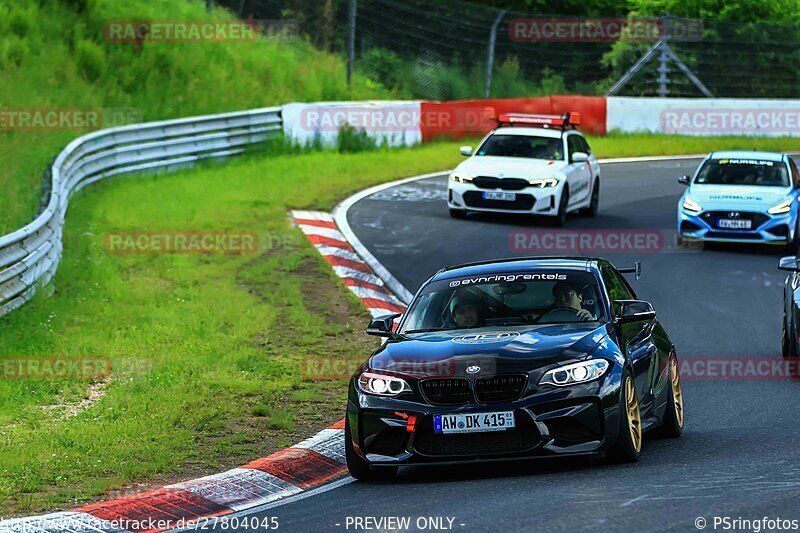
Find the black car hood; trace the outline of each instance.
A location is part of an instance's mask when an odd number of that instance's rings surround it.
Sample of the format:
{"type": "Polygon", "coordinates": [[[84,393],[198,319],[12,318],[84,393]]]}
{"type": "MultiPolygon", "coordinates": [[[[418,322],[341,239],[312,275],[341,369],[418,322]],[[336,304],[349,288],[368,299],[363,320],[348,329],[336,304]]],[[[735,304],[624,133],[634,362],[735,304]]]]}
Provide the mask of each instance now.
{"type": "Polygon", "coordinates": [[[413,334],[406,340],[391,340],[378,349],[371,359],[369,365],[371,369],[389,371],[419,378],[440,376],[465,376],[504,373],[524,372],[561,362],[585,358],[607,334],[607,325],[595,322],[509,327],[491,327],[413,334]],[[466,368],[480,366],[479,370],[468,373],[466,368]]]}

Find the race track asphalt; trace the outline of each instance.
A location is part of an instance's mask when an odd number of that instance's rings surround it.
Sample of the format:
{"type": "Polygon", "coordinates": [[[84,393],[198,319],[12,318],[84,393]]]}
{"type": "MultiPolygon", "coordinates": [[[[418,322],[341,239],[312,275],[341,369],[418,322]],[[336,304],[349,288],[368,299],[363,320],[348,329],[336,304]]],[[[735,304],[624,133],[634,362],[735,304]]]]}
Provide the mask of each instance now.
{"type": "MultiPolygon", "coordinates": [[[[621,465],[597,461],[552,461],[481,466],[402,469],[395,482],[378,484],[351,483],[252,515],[276,517],[282,531],[367,531],[351,524],[356,517],[410,517],[413,531],[417,518],[452,517],[455,531],[697,531],[696,519],[707,519],[705,530],[713,530],[714,517],[760,519],[764,517],[800,520],[800,381],[781,379],[725,379],[697,376],[683,379],[687,421],[684,436],[676,440],[646,439],[641,462],[621,465]]],[[[639,297],[653,302],[682,359],[739,357],[779,358],[783,274],[775,268],[783,249],[718,245],[699,250],[679,250],[672,247],[678,198],[683,190],[676,177],[693,171],[695,160],[603,164],[600,211],[598,218],[569,217],[566,230],[610,230],[591,235],[621,235],[617,230],[635,230],[644,235],[663,235],[655,248],[601,253],[620,267],[642,261],[642,279],[631,282],[639,297]]],[[[525,232],[527,240],[554,230],[542,221],[518,217],[472,216],[465,220],[450,219],[445,204],[445,179],[440,177],[409,183],[381,191],[356,203],[348,213],[349,224],[366,247],[412,292],[443,265],[517,255],[541,255],[544,250],[517,250],[515,232],[525,232]]],[[[559,248],[546,251],[553,254],[577,253],[559,248]]]]}

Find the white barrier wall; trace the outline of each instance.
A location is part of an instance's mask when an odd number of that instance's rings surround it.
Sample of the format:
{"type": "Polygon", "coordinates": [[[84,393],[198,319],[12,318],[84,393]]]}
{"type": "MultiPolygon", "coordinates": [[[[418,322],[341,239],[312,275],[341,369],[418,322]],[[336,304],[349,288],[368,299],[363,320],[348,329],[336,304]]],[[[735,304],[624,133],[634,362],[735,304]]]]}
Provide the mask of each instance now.
{"type": "Polygon", "coordinates": [[[632,132],[645,132],[692,135],[800,136],[800,100],[674,98],[607,97],[607,131],[632,132]]]}
{"type": "Polygon", "coordinates": [[[366,102],[341,102],[295,103],[284,105],[282,111],[284,133],[287,138],[304,145],[312,143],[317,136],[325,146],[335,146],[339,131],[346,123],[357,130],[366,131],[370,137],[393,146],[408,146],[420,143],[422,139],[420,124],[420,101],[368,101],[366,102]]]}

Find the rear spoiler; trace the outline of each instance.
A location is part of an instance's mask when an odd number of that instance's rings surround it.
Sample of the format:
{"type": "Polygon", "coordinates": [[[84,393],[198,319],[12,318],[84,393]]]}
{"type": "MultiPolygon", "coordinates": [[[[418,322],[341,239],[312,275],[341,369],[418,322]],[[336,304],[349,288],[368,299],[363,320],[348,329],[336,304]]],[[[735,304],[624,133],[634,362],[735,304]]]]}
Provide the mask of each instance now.
{"type": "Polygon", "coordinates": [[[637,261],[634,263],[634,267],[626,268],[619,268],[618,271],[624,274],[634,274],[634,279],[639,281],[641,274],[641,262],[637,261]]]}

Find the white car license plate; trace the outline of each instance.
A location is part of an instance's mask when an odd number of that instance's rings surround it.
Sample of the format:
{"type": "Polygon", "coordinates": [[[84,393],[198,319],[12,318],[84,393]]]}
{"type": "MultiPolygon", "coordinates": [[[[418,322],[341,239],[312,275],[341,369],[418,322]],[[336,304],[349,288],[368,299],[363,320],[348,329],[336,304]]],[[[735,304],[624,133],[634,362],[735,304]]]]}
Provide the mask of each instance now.
{"type": "Polygon", "coordinates": [[[719,219],[718,224],[719,228],[734,229],[751,229],[751,220],[724,219],[719,219]]]}
{"type": "Polygon", "coordinates": [[[483,198],[486,200],[494,200],[507,201],[511,202],[516,200],[516,193],[504,192],[483,192],[483,198]]]}
{"type": "Polygon", "coordinates": [[[514,411],[505,411],[503,412],[475,413],[465,414],[434,415],[434,432],[443,434],[460,433],[470,433],[481,432],[500,431],[515,428],[514,411]]]}

